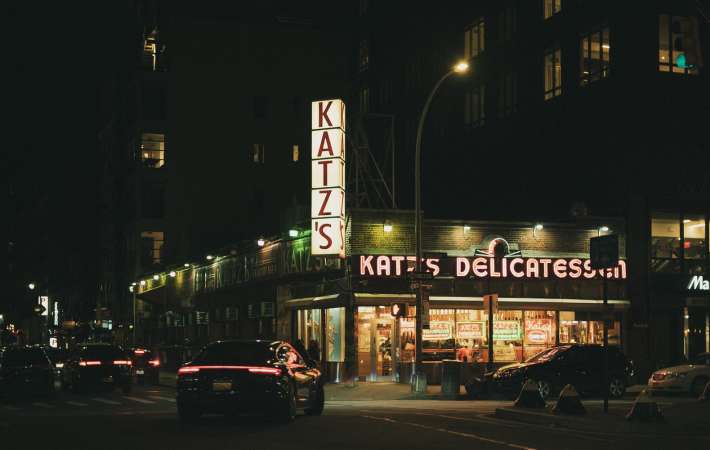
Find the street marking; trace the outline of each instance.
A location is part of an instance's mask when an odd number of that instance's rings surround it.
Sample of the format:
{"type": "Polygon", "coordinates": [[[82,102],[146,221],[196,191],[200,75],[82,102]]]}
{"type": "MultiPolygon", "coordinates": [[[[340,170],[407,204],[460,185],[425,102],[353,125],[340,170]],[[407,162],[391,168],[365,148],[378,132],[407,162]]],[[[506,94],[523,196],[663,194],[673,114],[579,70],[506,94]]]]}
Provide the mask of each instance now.
{"type": "Polygon", "coordinates": [[[166,401],[173,403],[176,403],[176,399],[174,398],[159,396],[149,396],[149,398],[166,401]]]}
{"type": "Polygon", "coordinates": [[[88,406],[88,404],[79,402],[71,401],[67,401],[64,403],[66,403],[73,406],[84,407],[88,406]]]}
{"type": "Polygon", "coordinates": [[[122,398],[134,401],[139,403],[148,404],[155,404],[155,402],[150,400],[147,400],[135,397],[123,396],[122,398]]]}
{"type": "Polygon", "coordinates": [[[38,406],[44,408],[51,409],[49,408],[54,408],[54,406],[46,403],[40,402],[35,402],[31,405],[38,406]]]}
{"type": "Polygon", "coordinates": [[[362,417],[374,420],[380,420],[392,423],[399,423],[424,429],[431,430],[468,438],[505,446],[525,450],[536,450],[533,448],[514,444],[484,437],[470,433],[458,432],[442,428],[424,425],[416,423],[396,420],[386,417],[380,417],[364,415],[362,417]]]}
{"type": "Polygon", "coordinates": [[[112,405],[121,405],[121,403],[119,402],[114,401],[102,398],[92,398],[92,400],[102,403],[112,405]]]}

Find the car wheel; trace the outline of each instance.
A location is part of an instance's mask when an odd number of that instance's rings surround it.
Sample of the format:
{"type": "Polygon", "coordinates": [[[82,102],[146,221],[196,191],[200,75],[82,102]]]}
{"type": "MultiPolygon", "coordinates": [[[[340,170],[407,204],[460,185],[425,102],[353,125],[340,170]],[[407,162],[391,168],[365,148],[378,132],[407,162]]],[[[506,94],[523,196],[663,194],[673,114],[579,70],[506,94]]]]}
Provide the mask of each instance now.
{"type": "Polygon", "coordinates": [[[623,379],[617,376],[612,376],[609,383],[609,393],[610,397],[615,398],[621,398],[624,394],[626,390],[626,384],[623,379]]]}
{"type": "Polygon", "coordinates": [[[537,380],[536,383],[541,396],[544,400],[547,400],[550,396],[552,392],[552,386],[550,382],[546,380],[537,380]]]}
{"type": "Polygon", "coordinates": [[[201,415],[201,411],[196,407],[192,407],[179,403],[177,405],[177,409],[179,420],[184,423],[192,423],[198,420],[201,415]]]}
{"type": "Polygon", "coordinates": [[[321,415],[323,411],[324,407],[324,389],[322,385],[319,385],[313,393],[314,398],[311,399],[311,403],[308,408],[305,409],[306,414],[311,415],[321,415]]]}
{"type": "Polygon", "coordinates": [[[285,402],[277,413],[275,418],[282,423],[290,423],[295,419],[297,410],[296,401],[296,390],[294,386],[290,386],[289,391],[287,395],[288,396],[285,402]]]}
{"type": "Polygon", "coordinates": [[[698,397],[703,394],[705,387],[709,381],[707,377],[699,376],[701,377],[696,377],[693,381],[691,385],[690,392],[694,397],[698,397]]]}

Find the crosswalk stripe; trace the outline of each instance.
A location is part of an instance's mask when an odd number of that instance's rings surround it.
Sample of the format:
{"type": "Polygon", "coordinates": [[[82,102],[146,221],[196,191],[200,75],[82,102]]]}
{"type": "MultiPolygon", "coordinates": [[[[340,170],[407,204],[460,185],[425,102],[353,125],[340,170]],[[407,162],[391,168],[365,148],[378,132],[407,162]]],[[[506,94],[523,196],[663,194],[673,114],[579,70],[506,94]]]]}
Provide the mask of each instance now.
{"type": "Polygon", "coordinates": [[[31,405],[38,406],[44,408],[54,408],[54,406],[46,403],[40,402],[35,402],[31,405]]]}
{"type": "Polygon", "coordinates": [[[150,396],[150,398],[158,400],[169,401],[167,402],[175,403],[176,401],[176,399],[168,397],[156,396],[150,396]]]}
{"type": "Polygon", "coordinates": [[[92,400],[102,403],[112,405],[119,405],[122,403],[114,401],[102,398],[92,398],[92,400]]]}
{"type": "Polygon", "coordinates": [[[155,404],[155,402],[150,400],[147,400],[135,397],[123,396],[122,398],[145,404],[155,404]]]}
{"type": "Polygon", "coordinates": [[[83,407],[88,406],[88,404],[79,402],[71,401],[66,401],[66,403],[70,405],[75,406],[83,407]]]}

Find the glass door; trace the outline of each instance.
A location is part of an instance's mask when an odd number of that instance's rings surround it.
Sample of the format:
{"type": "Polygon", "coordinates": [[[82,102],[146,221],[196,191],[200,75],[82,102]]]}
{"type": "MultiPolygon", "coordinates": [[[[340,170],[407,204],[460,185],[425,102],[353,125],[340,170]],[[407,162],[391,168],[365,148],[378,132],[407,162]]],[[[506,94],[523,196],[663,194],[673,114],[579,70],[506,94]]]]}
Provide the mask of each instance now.
{"type": "Polygon", "coordinates": [[[397,367],[397,350],[399,343],[397,325],[390,312],[390,307],[380,306],[376,307],[358,307],[358,375],[361,380],[374,381],[396,381],[397,367]]]}

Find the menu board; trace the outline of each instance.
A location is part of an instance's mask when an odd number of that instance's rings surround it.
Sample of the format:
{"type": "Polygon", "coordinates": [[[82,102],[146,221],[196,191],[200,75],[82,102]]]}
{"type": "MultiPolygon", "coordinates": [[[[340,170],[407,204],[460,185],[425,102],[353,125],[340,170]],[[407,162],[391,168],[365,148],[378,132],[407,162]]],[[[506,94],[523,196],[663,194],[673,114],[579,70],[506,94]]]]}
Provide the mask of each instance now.
{"type": "Polygon", "coordinates": [[[456,327],[456,335],[457,339],[484,339],[485,330],[485,322],[481,321],[474,321],[472,322],[457,322],[456,327]]]}
{"type": "Polygon", "coordinates": [[[520,322],[517,321],[493,320],[493,335],[494,341],[513,341],[520,340],[522,336],[520,322]]]}
{"type": "Polygon", "coordinates": [[[422,329],[422,338],[425,340],[446,340],[452,338],[452,326],[451,322],[447,321],[430,321],[430,329],[422,329]]]}

